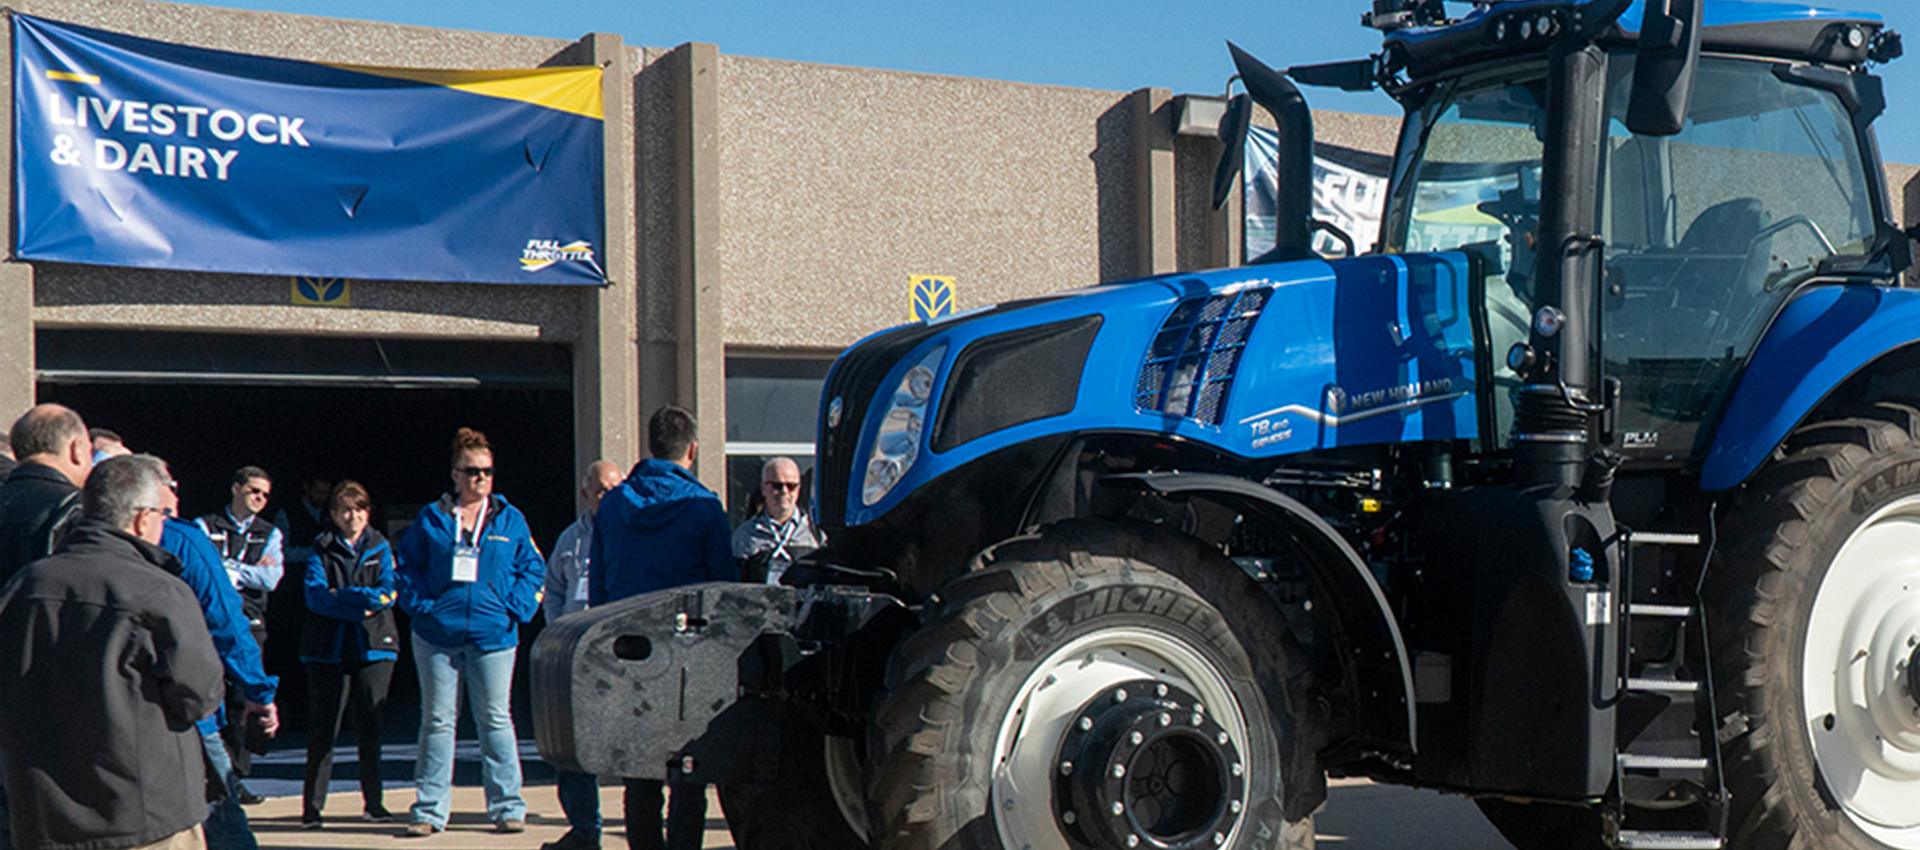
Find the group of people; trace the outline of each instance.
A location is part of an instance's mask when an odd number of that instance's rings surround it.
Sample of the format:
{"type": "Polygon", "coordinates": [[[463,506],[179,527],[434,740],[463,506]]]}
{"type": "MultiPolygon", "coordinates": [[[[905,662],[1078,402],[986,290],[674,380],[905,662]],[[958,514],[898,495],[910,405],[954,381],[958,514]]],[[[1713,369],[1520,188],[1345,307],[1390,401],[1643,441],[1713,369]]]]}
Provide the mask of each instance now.
{"type": "MultiPolygon", "coordinates": [[[[691,583],[741,578],[775,581],[800,554],[825,542],[798,504],[800,469],[792,459],[775,458],[762,469],[763,508],[733,530],[718,497],[694,476],[698,422],[682,407],[661,408],[648,420],[649,457],[623,478],[615,464],[595,460],[581,475],[582,513],[544,558],[522,514],[496,491],[493,449],[482,433],[462,427],[451,442],[450,492],[425,505],[395,543],[371,526],[372,495],[354,480],[302,497],[311,525],[264,519],[273,482],[259,466],[235,471],[229,505],[190,523],[179,518],[174,482],[164,460],[128,451],[116,436],[90,432],[77,412],[43,404],[21,416],[6,435],[16,465],[0,485],[0,850],[167,848],[257,849],[242,803],[256,800],[240,781],[246,758],[279,730],[278,681],[262,665],[267,600],[291,564],[302,585],[306,613],[297,634],[310,697],[302,825],[323,829],[334,744],[348,710],[357,729],[364,820],[388,821],[380,777],[382,715],[401,646],[403,614],[422,691],[414,799],[402,836],[432,836],[449,824],[458,696],[464,688],[479,739],[488,817],[500,832],[524,831],[526,811],[510,693],[520,628],[543,610],[549,621],[609,601],[691,583]]],[[[699,848],[707,809],[704,786],[674,786],[663,831],[663,782],[625,781],[626,832],[629,848],[699,848]]],[[[571,828],[542,850],[597,850],[602,837],[598,777],[562,772],[556,791],[571,828]]]]}

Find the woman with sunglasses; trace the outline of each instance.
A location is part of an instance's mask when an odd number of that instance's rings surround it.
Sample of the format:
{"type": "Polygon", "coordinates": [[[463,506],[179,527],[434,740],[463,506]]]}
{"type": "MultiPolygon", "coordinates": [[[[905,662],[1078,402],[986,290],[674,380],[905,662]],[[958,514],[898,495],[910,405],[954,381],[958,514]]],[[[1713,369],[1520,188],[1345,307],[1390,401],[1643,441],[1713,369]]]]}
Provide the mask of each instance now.
{"type": "Polygon", "coordinates": [[[303,796],[302,826],[311,829],[320,829],[332,771],[333,750],[344,711],[350,707],[354,711],[364,820],[384,823],[392,818],[384,806],[380,774],[382,718],[398,650],[398,633],[392,609],[396,596],[394,560],[387,540],[370,523],[370,495],[361,484],[347,479],[334,487],[327,502],[330,528],[316,538],[303,575],[307,611],[301,639],[301,660],[308,666],[309,734],[303,796]]]}
{"type": "Polygon", "coordinates": [[[444,830],[449,818],[458,694],[463,680],[480,740],[488,815],[499,832],[524,832],[527,805],[521,795],[521,771],[509,700],[520,624],[529,622],[540,607],[545,565],[520,512],[493,490],[495,468],[490,446],[482,433],[461,427],[452,444],[452,492],[423,507],[396,547],[399,607],[411,617],[413,650],[421,688],[422,714],[415,777],[417,796],[405,836],[425,836],[444,830]]]}

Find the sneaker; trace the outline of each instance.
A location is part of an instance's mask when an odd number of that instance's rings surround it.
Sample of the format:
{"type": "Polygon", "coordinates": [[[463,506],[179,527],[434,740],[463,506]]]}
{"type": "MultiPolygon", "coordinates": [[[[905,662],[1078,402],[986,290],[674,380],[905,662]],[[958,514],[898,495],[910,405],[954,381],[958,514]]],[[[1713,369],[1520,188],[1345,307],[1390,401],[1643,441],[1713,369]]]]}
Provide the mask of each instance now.
{"type": "Polygon", "coordinates": [[[363,820],[367,822],[378,823],[384,823],[391,822],[393,815],[380,804],[374,804],[366,809],[363,814],[363,820]]]}
{"type": "Polygon", "coordinates": [[[317,830],[322,828],[323,824],[321,815],[314,813],[303,813],[301,821],[301,828],[307,830],[317,830]]]}
{"type": "Polygon", "coordinates": [[[577,829],[571,829],[555,841],[543,843],[540,850],[600,850],[601,846],[599,839],[591,836],[577,829]]]}
{"type": "Polygon", "coordinates": [[[496,823],[496,831],[502,833],[516,834],[524,832],[526,828],[524,820],[515,818],[508,818],[496,823]]]}
{"type": "Polygon", "coordinates": [[[425,837],[441,831],[445,828],[437,826],[425,821],[414,821],[407,826],[403,833],[403,837],[425,837]]]}

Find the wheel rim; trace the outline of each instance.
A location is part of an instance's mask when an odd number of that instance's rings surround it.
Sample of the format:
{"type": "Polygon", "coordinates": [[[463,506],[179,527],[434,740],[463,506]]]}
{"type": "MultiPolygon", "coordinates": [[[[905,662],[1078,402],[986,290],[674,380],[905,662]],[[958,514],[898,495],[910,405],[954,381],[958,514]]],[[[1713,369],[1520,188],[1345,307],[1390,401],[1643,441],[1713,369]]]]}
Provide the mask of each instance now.
{"type": "MultiPolygon", "coordinates": [[[[1140,698],[1140,693],[1166,685],[1167,696],[1150,693],[1146,697],[1175,700],[1183,694],[1203,707],[1199,723],[1181,715],[1188,729],[1181,734],[1143,739],[1138,749],[1126,752],[1127,763],[1173,772],[1207,773],[1201,736],[1226,736],[1214,751],[1232,753],[1231,764],[1221,763],[1223,777],[1240,777],[1249,748],[1247,724],[1227,678],[1196,649],[1175,637],[1147,629],[1117,628],[1097,631],[1067,643],[1041,661],[1020,687],[997,736],[990,802],[1002,846],[1011,850],[1071,850],[1060,820],[1070,807],[1056,792],[1056,782],[1062,777],[1061,750],[1090,703],[1111,703],[1117,692],[1134,686],[1136,693],[1121,696],[1119,703],[1140,698]]],[[[1114,846],[1180,846],[1188,842],[1153,840],[1156,834],[1169,838],[1188,837],[1210,846],[1231,844],[1241,822],[1237,816],[1246,804],[1246,782],[1221,780],[1221,785],[1231,791],[1221,805],[1235,815],[1216,842],[1211,834],[1195,834],[1196,825],[1206,821],[1172,809],[1193,800],[1193,787],[1154,790],[1140,796],[1144,817],[1151,822],[1146,844],[1114,846]]]]}
{"type": "Polygon", "coordinates": [[[1908,497],[1880,509],[1855,531],[1838,552],[1820,584],[1809,619],[1802,664],[1802,702],[1814,755],[1827,788],[1858,828],[1886,845],[1910,850],[1920,847],[1920,703],[1912,691],[1910,666],[1920,643],[1920,497],[1908,497]]]}
{"type": "Polygon", "coordinates": [[[860,758],[855,744],[851,739],[827,734],[823,739],[825,772],[830,792],[841,815],[854,834],[862,841],[871,841],[871,827],[866,807],[866,799],[861,780],[860,758]]]}

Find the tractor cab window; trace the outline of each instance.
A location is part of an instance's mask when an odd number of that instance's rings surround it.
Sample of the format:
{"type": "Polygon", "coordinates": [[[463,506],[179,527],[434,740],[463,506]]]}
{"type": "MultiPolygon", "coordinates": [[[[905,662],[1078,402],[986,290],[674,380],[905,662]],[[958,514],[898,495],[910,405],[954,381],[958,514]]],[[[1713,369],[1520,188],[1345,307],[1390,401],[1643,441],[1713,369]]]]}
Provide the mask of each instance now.
{"type": "Polygon", "coordinates": [[[1835,256],[1864,256],[1872,246],[1875,218],[1849,113],[1832,93],[1784,81],[1774,74],[1774,63],[1716,57],[1701,59],[1688,120],[1679,135],[1663,138],[1632,135],[1624,126],[1633,60],[1625,54],[1613,57],[1602,222],[1608,253],[1602,291],[1603,352],[1608,374],[1622,380],[1624,395],[1616,426],[1631,457],[1682,458],[1693,453],[1700,425],[1717,413],[1739,369],[1768,322],[1796,285],[1816,275],[1822,261],[1835,256]]]}
{"type": "MultiPolygon", "coordinates": [[[[1409,116],[1400,145],[1402,154],[1394,182],[1393,220],[1388,222],[1389,244],[1405,252],[1467,250],[1486,259],[1489,272],[1484,303],[1493,351],[1498,353],[1527,338],[1533,299],[1535,240],[1539,214],[1544,122],[1544,68],[1447,83],[1409,116]]],[[[1504,440],[1511,417],[1511,397],[1520,380],[1497,356],[1492,388],[1497,410],[1496,441],[1504,440]]]]}

